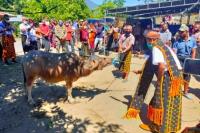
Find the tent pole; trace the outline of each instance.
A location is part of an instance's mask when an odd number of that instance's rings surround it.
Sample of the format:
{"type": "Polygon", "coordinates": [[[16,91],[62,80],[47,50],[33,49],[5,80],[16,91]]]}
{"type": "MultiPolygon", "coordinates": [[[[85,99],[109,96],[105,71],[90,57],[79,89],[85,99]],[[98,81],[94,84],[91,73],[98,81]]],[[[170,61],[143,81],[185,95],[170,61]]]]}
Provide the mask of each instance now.
{"type": "Polygon", "coordinates": [[[199,22],[200,20],[200,7],[199,9],[199,22]]]}

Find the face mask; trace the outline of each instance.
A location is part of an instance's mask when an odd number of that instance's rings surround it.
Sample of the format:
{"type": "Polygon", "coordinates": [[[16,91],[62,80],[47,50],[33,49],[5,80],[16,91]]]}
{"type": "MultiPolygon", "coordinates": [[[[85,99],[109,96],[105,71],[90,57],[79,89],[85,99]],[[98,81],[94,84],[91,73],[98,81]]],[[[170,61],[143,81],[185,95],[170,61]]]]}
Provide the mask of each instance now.
{"type": "Polygon", "coordinates": [[[28,22],[26,21],[24,21],[24,24],[28,24],[28,22]]]}
{"type": "Polygon", "coordinates": [[[125,36],[128,37],[129,37],[130,33],[131,32],[125,31],[125,36]]]}
{"type": "Polygon", "coordinates": [[[46,25],[49,25],[49,22],[45,22],[46,25]]]}
{"type": "Polygon", "coordinates": [[[153,47],[152,44],[148,43],[147,44],[148,49],[152,50],[153,47]]]}
{"type": "Polygon", "coordinates": [[[9,20],[5,20],[6,23],[9,23],[9,20]]]}
{"type": "Polygon", "coordinates": [[[63,23],[61,22],[59,22],[59,26],[63,26],[63,23]]]}

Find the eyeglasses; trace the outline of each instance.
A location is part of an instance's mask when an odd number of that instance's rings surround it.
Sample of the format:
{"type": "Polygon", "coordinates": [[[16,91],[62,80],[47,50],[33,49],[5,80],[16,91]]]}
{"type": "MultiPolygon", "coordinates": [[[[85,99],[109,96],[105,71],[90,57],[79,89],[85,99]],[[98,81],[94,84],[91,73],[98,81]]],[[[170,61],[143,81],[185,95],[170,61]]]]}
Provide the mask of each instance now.
{"type": "Polygon", "coordinates": [[[157,39],[155,38],[147,38],[146,37],[147,41],[155,41],[157,39]]]}

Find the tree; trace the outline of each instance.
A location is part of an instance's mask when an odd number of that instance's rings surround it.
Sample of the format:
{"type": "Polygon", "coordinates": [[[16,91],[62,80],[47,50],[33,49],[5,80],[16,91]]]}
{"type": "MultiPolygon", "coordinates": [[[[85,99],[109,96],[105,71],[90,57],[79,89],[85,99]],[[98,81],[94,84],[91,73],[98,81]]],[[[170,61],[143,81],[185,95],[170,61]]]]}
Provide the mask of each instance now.
{"type": "Polygon", "coordinates": [[[0,10],[12,12],[15,12],[20,13],[20,12],[24,6],[24,1],[22,0],[0,0],[0,10]]]}
{"type": "Polygon", "coordinates": [[[102,5],[99,6],[92,12],[91,17],[96,18],[101,18],[105,16],[105,14],[106,10],[120,7],[124,7],[123,6],[125,2],[125,0],[104,0],[102,5]]]}
{"type": "Polygon", "coordinates": [[[99,6],[95,9],[91,15],[91,17],[96,18],[101,18],[105,16],[105,11],[109,9],[116,8],[117,6],[110,0],[104,0],[103,4],[99,6]]]}
{"type": "Polygon", "coordinates": [[[90,15],[90,10],[87,6],[85,2],[85,0],[0,0],[0,5],[0,9],[6,11],[12,12],[16,12],[16,14],[22,14],[35,20],[40,20],[46,17],[49,18],[53,18],[57,20],[61,19],[65,20],[69,19],[71,20],[80,19],[84,19],[89,17],[90,15]],[[1,8],[1,7],[5,7],[3,8],[1,8]]]}
{"type": "Polygon", "coordinates": [[[125,2],[127,1],[124,0],[114,0],[113,3],[118,7],[123,7],[125,2]]]}

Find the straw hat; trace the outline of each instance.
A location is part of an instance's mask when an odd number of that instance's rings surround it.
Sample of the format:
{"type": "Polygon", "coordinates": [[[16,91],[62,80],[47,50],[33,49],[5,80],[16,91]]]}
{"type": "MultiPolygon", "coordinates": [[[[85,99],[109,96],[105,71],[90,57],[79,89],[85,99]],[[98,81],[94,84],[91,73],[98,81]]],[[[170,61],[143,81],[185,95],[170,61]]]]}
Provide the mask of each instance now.
{"type": "Polygon", "coordinates": [[[146,36],[146,38],[155,39],[159,39],[160,38],[160,34],[158,32],[154,31],[149,31],[146,36]]]}

